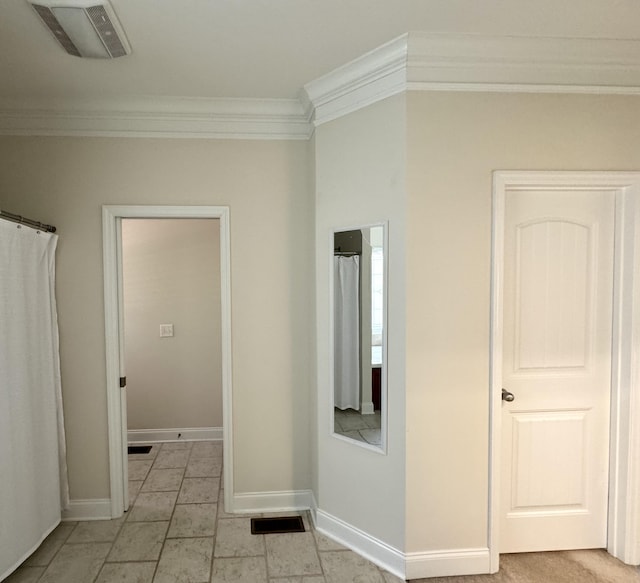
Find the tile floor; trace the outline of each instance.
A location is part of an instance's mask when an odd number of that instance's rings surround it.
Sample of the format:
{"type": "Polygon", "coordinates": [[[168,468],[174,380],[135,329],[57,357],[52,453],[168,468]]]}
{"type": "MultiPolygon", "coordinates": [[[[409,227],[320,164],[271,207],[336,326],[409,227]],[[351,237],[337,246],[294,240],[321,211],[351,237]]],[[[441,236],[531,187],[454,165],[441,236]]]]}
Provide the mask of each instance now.
{"type": "MultiPolygon", "coordinates": [[[[250,516],[228,514],[223,511],[221,481],[223,469],[221,444],[212,442],[155,444],[150,453],[129,456],[131,510],[118,520],[62,523],[27,561],[3,583],[402,583],[398,579],[310,528],[309,513],[302,513],[307,532],[295,534],[250,535],[250,516]]],[[[602,550],[502,555],[500,574],[413,580],[416,583],[640,583],[640,571],[618,561],[602,550]]]]}
{"type": "Polygon", "coordinates": [[[371,415],[361,415],[360,412],[351,409],[341,410],[335,407],[334,412],[334,428],[335,432],[355,440],[360,441],[374,445],[381,445],[381,413],[378,411],[371,415]]]}
{"type": "Polygon", "coordinates": [[[302,513],[307,532],[295,534],[250,535],[250,516],[226,514],[223,509],[222,470],[222,445],[214,442],[180,442],[155,445],[149,454],[129,455],[130,511],[118,520],[63,523],[47,538],[39,548],[5,583],[324,583],[399,583],[398,579],[311,529],[308,513],[302,513]]]}

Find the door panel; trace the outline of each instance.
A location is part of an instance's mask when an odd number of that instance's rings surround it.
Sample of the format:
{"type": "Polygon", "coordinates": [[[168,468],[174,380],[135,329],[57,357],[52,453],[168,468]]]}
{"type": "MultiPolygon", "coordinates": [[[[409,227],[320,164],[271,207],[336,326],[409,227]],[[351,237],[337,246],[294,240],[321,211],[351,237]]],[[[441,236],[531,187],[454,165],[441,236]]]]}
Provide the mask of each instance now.
{"type": "Polygon", "coordinates": [[[614,193],[609,191],[532,190],[528,191],[507,191],[505,214],[503,386],[516,396],[512,403],[502,402],[502,495],[500,552],[521,552],[606,546],[613,271],[614,193]]]}

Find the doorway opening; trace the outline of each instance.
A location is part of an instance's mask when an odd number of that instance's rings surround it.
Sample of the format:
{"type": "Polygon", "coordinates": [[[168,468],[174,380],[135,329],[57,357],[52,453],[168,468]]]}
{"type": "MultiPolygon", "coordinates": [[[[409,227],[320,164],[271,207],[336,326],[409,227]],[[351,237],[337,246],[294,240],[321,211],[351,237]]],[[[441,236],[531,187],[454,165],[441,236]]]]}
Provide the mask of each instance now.
{"type": "MultiPolygon", "coordinates": [[[[231,368],[229,211],[226,207],[103,206],[103,234],[108,415],[111,498],[112,518],[120,517],[128,505],[127,445],[129,441],[155,441],[222,438],[226,470],[224,474],[225,506],[229,509],[233,491],[231,368]],[[142,244],[143,252],[137,259],[152,259],[154,236],[156,244],[163,240],[162,221],[173,219],[172,227],[176,236],[200,229],[202,237],[208,237],[212,269],[220,275],[207,282],[216,289],[202,290],[200,310],[217,312],[218,320],[211,327],[217,340],[205,342],[207,319],[203,328],[191,305],[187,315],[184,303],[179,301],[168,312],[166,302],[152,297],[152,288],[146,289],[142,264],[136,265],[137,258],[129,253],[124,261],[123,237],[130,252],[133,245],[142,244]],[[125,326],[125,311],[131,316],[131,302],[147,306],[136,317],[129,335],[137,356],[128,358],[136,381],[136,396],[132,403],[136,425],[147,425],[146,430],[128,431],[125,326]],[[167,394],[161,395],[157,407],[149,407],[149,394],[142,377],[157,374],[167,376],[175,373],[179,376],[163,384],[167,394]],[[213,368],[201,367],[194,377],[192,367],[185,360],[202,351],[207,352],[213,368]],[[178,342],[186,327],[200,331],[178,342]],[[171,322],[155,322],[161,313],[171,314],[171,322]],[[181,374],[178,366],[171,369],[171,358],[185,367],[181,374]],[[129,284],[128,306],[125,305],[124,284],[129,284]],[[179,396],[181,402],[171,406],[172,392],[179,396]],[[155,321],[153,339],[149,339],[151,320],[155,321]],[[210,389],[210,393],[201,394],[203,384],[210,389]],[[150,372],[154,361],[161,370],[150,372]],[[216,398],[222,410],[214,412],[216,398]],[[194,394],[186,399],[183,388],[194,394]],[[141,398],[146,407],[135,406],[141,398]],[[211,305],[205,304],[210,293],[211,305]],[[145,224],[144,234],[138,228],[145,224]]],[[[179,288],[198,283],[181,281],[186,264],[196,260],[197,249],[182,248],[172,266],[159,260],[145,269],[156,269],[156,274],[173,269],[176,280],[171,284],[171,274],[165,274],[165,285],[174,288],[167,294],[156,288],[157,296],[176,299],[179,288]]],[[[175,246],[170,244],[171,233],[166,232],[167,246],[159,255],[175,255],[175,246]]],[[[147,382],[157,388],[159,383],[148,377],[147,382]]],[[[198,247],[207,243],[201,238],[198,247]]],[[[155,286],[164,278],[158,277],[155,286]]],[[[201,248],[199,254],[208,253],[201,248]]]]}
{"type": "Polygon", "coordinates": [[[128,444],[189,440],[222,440],[222,388],[220,336],[220,256],[219,219],[128,219],[122,219],[124,341],[126,385],[122,392],[127,404],[128,444]]]}
{"type": "MultiPolygon", "coordinates": [[[[611,339],[610,432],[599,437],[609,454],[608,475],[608,506],[606,510],[606,546],[609,553],[629,564],[637,564],[640,560],[638,549],[640,518],[640,483],[638,458],[640,447],[633,435],[640,420],[636,405],[640,399],[640,386],[637,378],[640,314],[640,301],[638,295],[640,270],[635,266],[640,253],[640,173],[596,172],[495,172],[493,198],[490,402],[489,531],[490,572],[498,572],[501,529],[501,477],[506,463],[501,454],[503,435],[502,418],[504,381],[503,372],[504,354],[513,350],[513,341],[509,340],[509,346],[503,346],[505,323],[503,318],[505,267],[505,225],[507,192],[511,197],[534,191],[543,193],[596,191],[610,194],[615,200],[613,287],[613,311],[611,339]]],[[[565,427],[581,424],[565,415],[565,427]]],[[[532,426],[532,419],[523,419],[525,434],[532,426]]],[[[505,479],[512,482],[523,477],[508,473],[505,479]]],[[[579,443],[579,431],[574,434],[579,443]]]]}

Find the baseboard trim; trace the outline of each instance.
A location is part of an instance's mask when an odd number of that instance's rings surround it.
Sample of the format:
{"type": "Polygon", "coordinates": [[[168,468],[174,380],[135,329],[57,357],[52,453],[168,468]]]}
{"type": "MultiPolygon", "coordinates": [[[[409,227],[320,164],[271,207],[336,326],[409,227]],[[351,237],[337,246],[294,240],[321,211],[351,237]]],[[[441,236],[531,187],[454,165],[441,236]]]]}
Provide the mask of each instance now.
{"type": "Polygon", "coordinates": [[[375,412],[374,405],[372,401],[368,401],[370,402],[362,402],[361,405],[361,414],[364,415],[374,414],[375,412]]]}
{"type": "Polygon", "coordinates": [[[375,564],[396,576],[405,579],[405,555],[399,550],[330,514],[317,508],[312,508],[312,515],[317,530],[339,543],[354,551],[375,564]]]}
{"type": "Polygon", "coordinates": [[[68,509],[62,511],[62,522],[77,521],[100,520],[108,520],[112,518],[111,499],[77,499],[70,501],[68,509]]]}
{"type": "Polygon", "coordinates": [[[185,441],[193,441],[206,440],[223,441],[223,427],[206,427],[204,428],[185,428],[153,429],[127,430],[127,438],[129,443],[136,443],[143,442],[147,443],[185,441]]]}
{"type": "Polygon", "coordinates": [[[405,555],[406,573],[406,579],[416,579],[438,577],[459,576],[485,574],[490,572],[490,552],[488,548],[479,548],[475,549],[457,549],[427,552],[408,553],[405,555]]]}
{"type": "Polygon", "coordinates": [[[311,501],[313,496],[311,490],[296,490],[294,491],[256,492],[235,494],[232,499],[233,508],[227,512],[238,513],[253,513],[307,510],[311,507],[311,501]]]}

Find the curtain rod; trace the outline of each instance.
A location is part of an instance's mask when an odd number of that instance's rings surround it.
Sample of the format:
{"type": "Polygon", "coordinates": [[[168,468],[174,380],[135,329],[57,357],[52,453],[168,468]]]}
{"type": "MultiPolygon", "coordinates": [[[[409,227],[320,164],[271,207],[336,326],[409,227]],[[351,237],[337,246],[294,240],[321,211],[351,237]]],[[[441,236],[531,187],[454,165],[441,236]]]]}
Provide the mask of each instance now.
{"type": "Polygon", "coordinates": [[[44,231],[54,233],[56,232],[56,227],[51,225],[46,224],[26,218],[22,216],[2,210],[0,208],[0,217],[7,220],[21,224],[44,231]]]}

